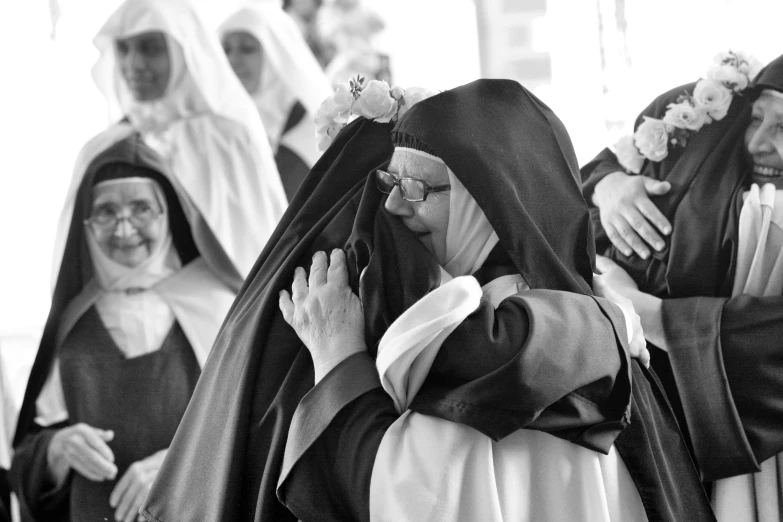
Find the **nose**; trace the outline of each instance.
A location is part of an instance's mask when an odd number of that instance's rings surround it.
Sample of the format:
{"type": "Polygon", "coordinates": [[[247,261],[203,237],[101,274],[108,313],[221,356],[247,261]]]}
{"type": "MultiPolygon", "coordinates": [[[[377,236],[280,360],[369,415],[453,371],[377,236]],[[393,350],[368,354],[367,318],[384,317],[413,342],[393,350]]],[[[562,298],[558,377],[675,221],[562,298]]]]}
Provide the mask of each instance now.
{"type": "Polygon", "coordinates": [[[775,149],[770,129],[768,125],[762,123],[758,128],[753,131],[747,145],[748,151],[752,156],[767,154],[775,151],[775,149]]]}
{"type": "Polygon", "coordinates": [[[114,231],[114,235],[119,238],[125,238],[133,236],[137,231],[135,227],[131,223],[128,216],[119,216],[118,221],[115,227],[114,231]]]}
{"type": "Polygon", "coordinates": [[[410,203],[402,199],[399,187],[395,186],[389,194],[385,204],[385,209],[390,213],[399,217],[409,217],[413,215],[413,210],[410,203]]]}
{"type": "Polygon", "coordinates": [[[126,59],[131,69],[137,71],[143,70],[146,66],[146,62],[144,56],[138,50],[131,46],[128,52],[126,59]]]}

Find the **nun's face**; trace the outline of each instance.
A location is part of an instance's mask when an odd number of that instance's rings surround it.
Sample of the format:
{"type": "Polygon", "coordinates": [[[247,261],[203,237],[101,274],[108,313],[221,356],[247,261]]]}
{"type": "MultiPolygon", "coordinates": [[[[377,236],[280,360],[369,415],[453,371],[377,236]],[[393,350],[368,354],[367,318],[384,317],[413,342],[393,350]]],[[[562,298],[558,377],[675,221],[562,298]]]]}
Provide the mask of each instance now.
{"type": "Polygon", "coordinates": [[[262,48],[260,42],[252,34],[242,31],[237,31],[224,34],[222,41],[222,46],[231,66],[235,73],[242,83],[248,93],[252,95],[259,89],[260,83],[262,60],[262,48]]]}
{"type": "Polygon", "coordinates": [[[745,144],[747,153],[753,164],[753,172],[762,176],[783,176],[783,98],[764,91],[753,105],[751,121],[745,133],[745,144]]]}
{"type": "Polygon", "coordinates": [[[165,216],[161,215],[162,209],[151,183],[114,183],[108,182],[94,186],[90,223],[89,225],[99,246],[104,254],[116,262],[130,268],[135,268],[147,259],[165,238],[166,228],[165,216]]]}
{"type": "Polygon", "coordinates": [[[164,33],[156,31],[139,34],[116,40],[116,56],[120,72],[126,83],[131,94],[136,101],[145,102],[153,101],[163,97],[168,86],[171,74],[171,63],[170,54],[164,33]]]}
{"type": "MultiPolygon", "coordinates": [[[[387,211],[400,218],[409,229],[414,232],[430,251],[434,253],[440,263],[444,265],[446,257],[446,241],[450,208],[450,191],[428,193],[425,201],[417,202],[404,201],[401,196],[399,186],[395,186],[389,195],[385,207],[387,211]]],[[[405,151],[396,150],[393,155],[387,171],[397,178],[415,178],[423,181],[430,186],[448,185],[450,181],[445,164],[405,151]]]]}

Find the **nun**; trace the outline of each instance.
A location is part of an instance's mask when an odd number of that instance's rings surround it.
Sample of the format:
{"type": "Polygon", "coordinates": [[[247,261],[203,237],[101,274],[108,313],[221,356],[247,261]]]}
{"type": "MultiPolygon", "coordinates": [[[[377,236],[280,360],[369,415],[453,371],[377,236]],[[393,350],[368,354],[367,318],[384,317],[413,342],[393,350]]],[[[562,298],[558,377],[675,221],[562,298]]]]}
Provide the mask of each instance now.
{"type": "Polygon", "coordinates": [[[177,177],[169,174],[163,160],[136,133],[112,144],[95,158],[83,172],[66,222],[67,234],[49,314],[25,394],[14,442],[15,450],[10,475],[25,521],[107,520],[133,521],[156,475],[195,386],[220,325],[243,279],[177,177]]]}
{"type": "Polygon", "coordinates": [[[293,19],[283,9],[278,0],[261,0],[247,3],[222,23],[218,31],[223,48],[234,71],[253,100],[266,130],[287,196],[290,200],[319,156],[312,124],[318,106],[333,92],[329,82],[293,19]]]}
{"type": "MultiPolygon", "coordinates": [[[[192,200],[240,273],[246,276],[286,208],[287,202],[267,136],[253,103],[232,71],[216,36],[208,30],[191,3],[184,0],[126,0],[112,14],[93,40],[101,55],[92,71],[97,86],[107,101],[111,125],[85,145],[76,162],[73,178],[79,178],[95,157],[112,144],[134,133],[140,134],[144,143],[160,155],[168,171],[186,188],[192,200]]],[[[54,265],[58,267],[64,248],[70,209],[79,184],[75,181],[70,186],[56,241],[54,265]]]]}

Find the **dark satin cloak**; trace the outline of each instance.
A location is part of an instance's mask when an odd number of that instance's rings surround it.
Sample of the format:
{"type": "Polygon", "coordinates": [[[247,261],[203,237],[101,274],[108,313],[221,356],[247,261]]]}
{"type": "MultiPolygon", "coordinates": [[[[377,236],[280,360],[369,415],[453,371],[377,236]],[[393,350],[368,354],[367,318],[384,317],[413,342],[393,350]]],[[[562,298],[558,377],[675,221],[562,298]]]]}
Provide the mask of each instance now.
{"type": "MultiPolygon", "coordinates": [[[[622,266],[643,290],[664,299],[662,310],[665,332],[670,346],[668,355],[654,348],[653,365],[660,374],[668,394],[685,425],[690,443],[704,479],[709,481],[759,470],[759,463],[783,450],[783,321],[783,296],[760,297],[742,296],[731,298],[737,256],[739,214],[743,194],[750,182],[750,170],[744,157],[743,136],[750,120],[751,102],[759,87],[783,89],[783,58],[778,59],[767,67],[755,81],[756,88],[734,97],[726,118],[703,127],[690,138],[686,147],[670,149],[669,156],[659,163],[645,161],[641,174],[673,184],[669,195],[651,198],[673,225],[673,233],[665,238],[666,248],[644,260],[636,256],[626,257],[608,242],[596,209],[591,210],[599,250],[622,266]]],[[[588,200],[596,183],[609,173],[622,169],[613,153],[606,149],[582,169],[585,195],[588,200]]],[[[645,116],[662,118],[667,108],[683,91],[692,92],[694,83],[665,92],[643,111],[636,124],[645,116]]]]}
{"type": "MultiPolygon", "coordinates": [[[[391,157],[390,127],[359,119],[345,128],[310,173],[253,270],[226,321],[143,512],[149,520],[296,520],[295,515],[274,494],[281,472],[292,415],[304,397],[321,397],[322,393],[310,393],[314,383],[310,355],[282,319],[277,306],[279,290],[289,287],[294,267],[307,264],[314,251],[342,247],[347,249],[350,281],[365,305],[367,343],[372,353],[381,334],[399,314],[437,284],[439,268],[418,239],[381,209],[382,198],[366,175],[391,157]],[[359,285],[357,275],[368,268],[359,285]]],[[[493,404],[477,404],[472,413],[459,418],[447,402],[448,390],[430,404],[444,407],[433,414],[470,425],[498,438],[532,421],[531,417],[547,419],[540,404],[548,402],[554,413],[547,431],[582,444],[606,450],[625,423],[630,392],[628,357],[623,348],[624,322],[615,307],[589,295],[589,286],[581,274],[590,273],[588,262],[556,266],[574,290],[559,306],[580,309],[597,323],[612,327],[585,331],[583,344],[603,350],[603,356],[585,366],[583,390],[575,380],[569,393],[553,404],[551,396],[525,414],[517,411],[491,416],[484,414],[493,404]],[[599,367],[602,375],[585,375],[599,367]],[[584,397],[600,402],[592,408],[584,397]]],[[[657,509],[678,511],[677,504],[690,502],[707,506],[703,493],[680,497],[675,487],[660,488],[660,476],[677,469],[687,475],[687,454],[681,454],[673,467],[643,441],[628,459],[649,465],[651,471],[639,486],[654,491],[666,490],[672,493],[657,509]]],[[[291,428],[289,433],[318,438],[319,425],[327,424],[349,401],[374,392],[373,375],[357,371],[353,376],[355,387],[331,387],[337,394],[291,428]]],[[[674,453],[683,445],[672,422],[660,437],[647,427],[667,425],[639,422],[626,431],[644,430],[633,439],[671,443],[674,453]]],[[[488,380],[484,390],[490,398],[515,373],[511,369],[503,379],[488,380]]],[[[325,485],[319,480],[306,482],[305,497],[316,498],[325,485]]],[[[513,322],[527,333],[525,306],[517,305],[513,322]]],[[[518,367],[513,355],[522,345],[510,343],[504,356],[512,360],[506,368],[518,367]]],[[[586,258],[593,242],[583,240],[565,248],[581,248],[586,258]]],[[[307,440],[293,445],[293,453],[307,446],[307,440]]],[[[587,235],[586,206],[581,229],[587,235]]],[[[568,182],[577,187],[571,173],[568,182]]]]}

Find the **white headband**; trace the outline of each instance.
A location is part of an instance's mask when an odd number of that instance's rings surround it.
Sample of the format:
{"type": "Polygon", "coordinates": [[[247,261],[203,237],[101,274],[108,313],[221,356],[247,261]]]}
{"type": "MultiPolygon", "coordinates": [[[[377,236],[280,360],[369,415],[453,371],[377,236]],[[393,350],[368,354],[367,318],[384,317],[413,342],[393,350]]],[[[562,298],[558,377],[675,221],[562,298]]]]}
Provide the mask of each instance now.
{"type": "Polygon", "coordinates": [[[395,147],[395,151],[399,151],[408,152],[433,160],[437,162],[445,165],[445,162],[440,158],[426,152],[411,148],[405,147],[395,147]]]}

